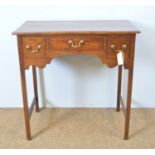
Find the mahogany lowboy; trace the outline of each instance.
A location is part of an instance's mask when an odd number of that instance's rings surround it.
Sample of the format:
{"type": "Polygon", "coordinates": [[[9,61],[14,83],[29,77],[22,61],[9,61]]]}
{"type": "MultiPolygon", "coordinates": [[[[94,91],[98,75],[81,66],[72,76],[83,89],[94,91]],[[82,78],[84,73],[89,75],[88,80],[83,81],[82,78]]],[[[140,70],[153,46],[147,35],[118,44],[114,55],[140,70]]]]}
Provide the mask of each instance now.
{"type": "Polygon", "coordinates": [[[124,20],[108,21],[30,21],[25,23],[14,32],[13,34],[17,35],[18,42],[19,56],[20,67],[22,87],[23,100],[25,120],[27,139],[31,140],[30,119],[34,106],[36,107],[36,111],[39,111],[38,99],[37,86],[36,67],[42,68],[51,62],[52,59],[61,55],[72,54],[78,54],[83,53],[97,56],[101,61],[102,63],[106,64],[109,68],[117,66],[117,53],[121,51],[124,55],[124,69],[127,69],[129,73],[128,76],[127,103],[124,105],[121,95],[122,71],[122,66],[118,66],[118,83],[117,102],[117,106],[116,110],[119,111],[120,109],[120,105],[122,105],[123,110],[125,118],[125,124],[124,139],[128,139],[129,129],[130,112],[131,106],[132,83],[133,77],[134,55],[135,40],[136,34],[140,32],[128,21],[124,20]],[[33,80],[34,86],[34,93],[35,95],[30,108],[28,106],[26,85],[25,70],[29,68],[30,65],[32,65],[33,80]]]}

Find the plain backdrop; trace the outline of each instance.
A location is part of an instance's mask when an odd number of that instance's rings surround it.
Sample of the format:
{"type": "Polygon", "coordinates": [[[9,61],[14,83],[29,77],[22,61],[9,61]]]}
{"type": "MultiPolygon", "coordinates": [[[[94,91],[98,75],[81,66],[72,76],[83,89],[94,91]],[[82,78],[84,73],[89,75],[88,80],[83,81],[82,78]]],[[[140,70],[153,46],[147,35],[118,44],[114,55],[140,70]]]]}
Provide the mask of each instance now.
{"type": "MultiPolygon", "coordinates": [[[[129,19],[142,33],[137,35],[136,43],[134,77],[132,107],[155,107],[155,46],[155,6],[0,6],[0,107],[22,107],[22,99],[20,77],[18,56],[17,47],[16,36],[12,36],[11,33],[24,22],[27,20],[86,20],[123,19],[129,19]]],[[[97,57],[88,55],[65,55],[67,56],[62,56],[55,59],[43,70],[38,70],[39,98],[40,104],[41,106],[56,107],[115,107],[116,103],[117,81],[117,67],[110,69],[105,65],[103,65],[97,57]]],[[[28,97],[30,103],[33,97],[33,92],[31,70],[27,71],[28,97]]]]}

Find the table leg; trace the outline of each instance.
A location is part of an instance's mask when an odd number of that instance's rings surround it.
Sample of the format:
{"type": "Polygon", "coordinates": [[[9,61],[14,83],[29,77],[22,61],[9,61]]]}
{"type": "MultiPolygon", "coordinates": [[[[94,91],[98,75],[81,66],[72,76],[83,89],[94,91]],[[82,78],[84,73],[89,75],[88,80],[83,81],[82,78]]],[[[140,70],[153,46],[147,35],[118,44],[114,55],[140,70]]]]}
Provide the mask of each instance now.
{"type": "Polygon", "coordinates": [[[125,124],[124,139],[127,140],[128,139],[129,131],[130,116],[131,106],[131,101],[132,93],[132,89],[133,75],[133,67],[131,67],[130,69],[129,67],[128,76],[128,87],[127,94],[128,92],[127,97],[127,103],[126,107],[125,120],[125,124]]]}
{"type": "Polygon", "coordinates": [[[121,95],[121,91],[122,77],[122,65],[118,67],[118,82],[117,95],[117,104],[116,111],[120,111],[120,103],[121,95]]]}
{"type": "Polygon", "coordinates": [[[24,114],[26,130],[26,135],[28,140],[31,140],[31,136],[30,123],[29,111],[28,106],[27,95],[26,82],[25,71],[25,70],[21,65],[20,69],[21,67],[20,71],[21,69],[21,79],[22,89],[23,103],[24,114]]]}
{"type": "Polygon", "coordinates": [[[34,95],[36,99],[35,108],[36,106],[36,112],[39,112],[39,107],[38,98],[38,94],[37,81],[36,68],[35,66],[32,66],[33,82],[34,88],[34,95]]]}
{"type": "Polygon", "coordinates": [[[27,95],[26,80],[25,70],[24,63],[22,48],[22,38],[19,36],[17,37],[18,41],[18,48],[19,56],[20,70],[21,80],[22,90],[23,104],[24,116],[25,122],[26,132],[26,136],[28,140],[31,140],[31,136],[30,121],[29,111],[28,104],[27,95]]]}

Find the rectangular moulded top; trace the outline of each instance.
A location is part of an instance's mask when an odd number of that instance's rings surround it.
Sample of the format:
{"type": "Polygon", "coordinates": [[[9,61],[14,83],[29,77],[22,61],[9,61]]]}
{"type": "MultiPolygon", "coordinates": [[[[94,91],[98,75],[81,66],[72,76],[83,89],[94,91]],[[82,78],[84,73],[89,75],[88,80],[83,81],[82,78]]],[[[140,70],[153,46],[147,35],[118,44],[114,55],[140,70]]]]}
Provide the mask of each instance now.
{"type": "Polygon", "coordinates": [[[16,35],[37,34],[57,34],[76,33],[83,33],[87,34],[91,33],[96,34],[127,34],[131,33],[135,34],[136,33],[140,33],[140,32],[130,21],[126,20],[100,20],[94,21],[96,20],[92,21],[27,21],[22,25],[15,31],[11,34],[16,35]]]}

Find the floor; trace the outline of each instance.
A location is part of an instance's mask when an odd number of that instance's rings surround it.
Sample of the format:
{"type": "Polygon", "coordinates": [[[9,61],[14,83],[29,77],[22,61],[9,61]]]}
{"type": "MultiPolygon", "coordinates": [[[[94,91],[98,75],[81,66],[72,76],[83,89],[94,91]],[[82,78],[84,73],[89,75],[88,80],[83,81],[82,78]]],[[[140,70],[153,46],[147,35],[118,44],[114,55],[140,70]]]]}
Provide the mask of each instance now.
{"type": "Polygon", "coordinates": [[[27,141],[25,137],[25,129],[23,117],[23,113],[22,109],[18,108],[19,109],[0,109],[0,148],[155,148],[155,109],[132,109],[131,117],[130,134],[130,140],[123,140],[124,117],[122,112],[115,112],[115,109],[83,108],[58,108],[42,109],[39,113],[33,112],[31,120],[31,125],[33,138],[31,141],[27,141]]]}

